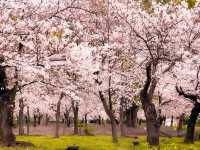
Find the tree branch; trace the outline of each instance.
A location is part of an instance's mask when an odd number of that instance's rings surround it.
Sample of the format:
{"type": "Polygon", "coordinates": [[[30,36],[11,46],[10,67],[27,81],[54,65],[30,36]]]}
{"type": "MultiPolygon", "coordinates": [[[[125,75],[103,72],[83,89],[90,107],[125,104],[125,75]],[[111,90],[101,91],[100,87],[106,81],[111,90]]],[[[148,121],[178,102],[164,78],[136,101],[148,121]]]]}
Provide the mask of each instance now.
{"type": "Polygon", "coordinates": [[[199,76],[200,70],[200,66],[199,66],[197,71],[196,78],[197,82],[195,88],[195,90],[197,90],[199,85],[199,76]]]}
{"type": "Polygon", "coordinates": [[[146,76],[147,78],[145,82],[144,87],[141,92],[142,95],[147,96],[149,87],[151,82],[151,63],[148,63],[146,67],[146,76]]]}
{"type": "Polygon", "coordinates": [[[100,100],[102,101],[104,108],[108,116],[109,115],[110,117],[110,111],[108,106],[106,102],[106,100],[102,92],[103,91],[99,91],[100,100]]]}
{"type": "Polygon", "coordinates": [[[35,83],[39,81],[33,81],[28,83],[27,83],[20,86],[18,84],[18,90],[15,92],[18,92],[22,90],[23,88],[27,86],[35,83]]]}
{"type": "Polygon", "coordinates": [[[180,96],[184,96],[186,98],[191,100],[191,101],[196,103],[198,101],[196,100],[200,98],[199,96],[195,94],[185,93],[182,88],[183,87],[178,87],[176,84],[176,90],[180,96]]]}

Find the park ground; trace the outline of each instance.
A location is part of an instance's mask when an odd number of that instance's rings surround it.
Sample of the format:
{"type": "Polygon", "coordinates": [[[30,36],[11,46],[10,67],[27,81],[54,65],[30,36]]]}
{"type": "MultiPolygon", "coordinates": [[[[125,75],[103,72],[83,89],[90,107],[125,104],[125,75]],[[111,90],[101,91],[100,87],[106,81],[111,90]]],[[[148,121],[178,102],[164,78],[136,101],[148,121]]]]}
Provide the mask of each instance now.
{"type": "MultiPolygon", "coordinates": [[[[0,150],[65,150],[67,146],[74,145],[75,145],[79,146],[80,150],[148,150],[152,148],[149,148],[146,142],[146,137],[144,136],[139,136],[139,140],[138,138],[139,144],[134,146],[133,143],[133,138],[120,138],[118,144],[112,144],[111,137],[109,136],[104,136],[98,135],[96,136],[61,136],[60,138],[56,139],[51,136],[17,136],[17,140],[19,141],[23,141],[30,142],[34,144],[34,147],[23,147],[25,148],[20,147],[8,148],[4,147],[0,148],[0,150]]],[[[163,150],[199,150],[200,148],[200,142],[195,142],[195,144],[184,144],[182,138],[171,138],[161,137],[160,141],[161,141],[160,149],[163,150]]]]}
{"type": "MultiPolygon", "coordinates": [[[[17,136],[17,142],[18,141],[31,143],[35,146],[23,147],[18,147],[18,146],[10,148],[4,147],[0,147],[0,150],[66,150],[67,147],[75,145],[79,147],[79,150],[145,150],[156,149],[148,147],[146,140],[145,128],[141,127],[135,128],[126,128],[126,133],[128,137],[119,137],[119,144],[114,144],[113,145],[109,126],[92,126],[93,130],[94,136],[76,136],[72,135],[73,133],[73,127],[69,128],[60,128],[60,138],[53,138],[54,130],[54,124],[46,126],[39,126],[30,128],[30,136],[17,136]],[[133,143],[137,143],[136,145],[133,143]]],[[[171,137],[163,137],[164,135],[160,138],[160,150],[200,150],[200,141],[197,141],[193,144],[183,144],[183,137],[176,137],[176,131],[171,128],[162,128],[162,132],[163,131],[173,136],[171,137]]],[[[18,130],[17,127],[14,131],[16,135],[17,135],[18,130]]]]}

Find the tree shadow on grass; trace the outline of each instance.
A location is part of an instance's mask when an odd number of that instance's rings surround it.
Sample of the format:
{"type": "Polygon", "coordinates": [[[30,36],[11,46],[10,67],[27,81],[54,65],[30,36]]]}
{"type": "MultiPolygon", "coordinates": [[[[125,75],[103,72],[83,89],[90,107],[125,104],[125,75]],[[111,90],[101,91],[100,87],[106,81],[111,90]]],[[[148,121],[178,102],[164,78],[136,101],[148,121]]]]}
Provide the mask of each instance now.
{"type": "Polygon", "coordinates": [[[16,146],[23,147],[35,147],[35,145],[34,144],[30,142],[20,141],[16,141],[16,146]]]}
{"type": "Polygon", "coordinates": [[[25,148],[30,147],[35,147],[35,145],[34,144],[30,142],[20,141],[16,141],[14,144],[10,145],[6,145],[1,142],[0,141],[0,146],[5,147],[13,147],[13,148],[17,147],[21,147],[25,148]]]}

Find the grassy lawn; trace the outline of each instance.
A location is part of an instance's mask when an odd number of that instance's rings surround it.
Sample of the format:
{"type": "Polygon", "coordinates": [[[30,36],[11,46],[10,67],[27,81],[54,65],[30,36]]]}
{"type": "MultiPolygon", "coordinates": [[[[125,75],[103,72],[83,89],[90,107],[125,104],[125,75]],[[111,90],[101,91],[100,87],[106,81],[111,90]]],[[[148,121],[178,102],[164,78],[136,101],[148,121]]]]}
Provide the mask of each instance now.
{"type": "MultiPolygon", "coordinates": [[[[0,148],[0,150],[65,150],[67,145],[78,145],[80,148],[80,150],[147,150],[149,149],[147,145],[145,137],[141,137],[139,138],[140,144],[136,146],[133,146],[132,143],[133,139],[129,138],[120,138],[119,140],[119,144],[112,144],[110,136],[73,136],[61,137],[57,139],[51,137],[35,136],[18,136],[17,139],[19,141],[24,141],[31,142],[37,147],[31,148],[20,148],[14,147],[16,148],[0,148]]],[[[174,138],[170,139],[166,138],[161,138],[161,150],[199,150],[200,148],[200,142],[196,142],[194,145],[190,144],[183,144],[182,142],[182,138],[174,138]]]]}

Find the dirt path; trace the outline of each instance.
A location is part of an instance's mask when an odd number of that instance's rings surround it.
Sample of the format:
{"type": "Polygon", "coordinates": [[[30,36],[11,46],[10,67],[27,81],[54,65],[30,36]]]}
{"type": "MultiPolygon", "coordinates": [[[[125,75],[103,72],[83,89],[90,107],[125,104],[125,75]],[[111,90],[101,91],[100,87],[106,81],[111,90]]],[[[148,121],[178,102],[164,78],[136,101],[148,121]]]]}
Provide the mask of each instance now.
{"type": "MultiPolygon", "coordinates": [[[[42,125],[35,127],[31,126],[30,129],[30,135],[54,135],[55,127],[55,125],[53,124],[51,124],[47,126],[42,125]]],[[[92,130],[92,133],[96,135],[110,135],[111,133],[111,129],[109,125],[103,126],[104,125],[98,126],[100,125],[90,125],[92,130]]],[[[146,129],[143,127],[139,127],[135,128],[125,128],[126,135],[132,137],[142,135],[146,135],[146,129]]],[[[69,135],[73,134],[73,126],[69,128],[66,127],[62,124],[61,124],[59,132],[60,132],[60,135],[69,135]]],[[[168,128],[161,128],[161,136],[165,136],[168,135],[173,136],[177,136],[177,132],[175,130],[168,128]]],[[[14,132],[17,136],[18,132],[18,128],[15,128],[14,131],[14,132]]],[[[183,135],[184,133],[182,132],[179,134],[183,135]]],[[[25,134],[26,132],[26,126],[25,129],[25,134]]],[[[117,130],[119,131],[119,129],[117,130]]],[[[121,133],[117,133],[119,134],[121,133]]]]}

